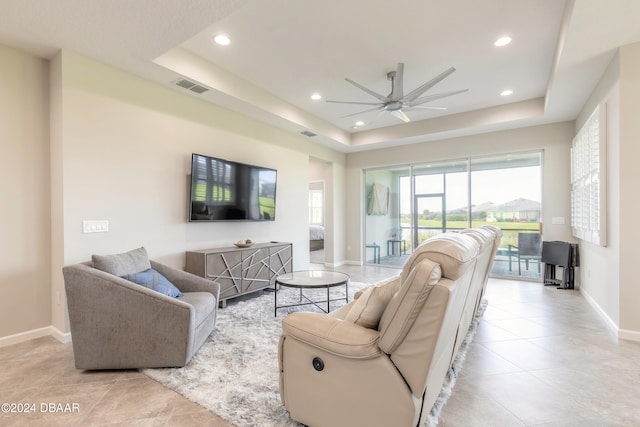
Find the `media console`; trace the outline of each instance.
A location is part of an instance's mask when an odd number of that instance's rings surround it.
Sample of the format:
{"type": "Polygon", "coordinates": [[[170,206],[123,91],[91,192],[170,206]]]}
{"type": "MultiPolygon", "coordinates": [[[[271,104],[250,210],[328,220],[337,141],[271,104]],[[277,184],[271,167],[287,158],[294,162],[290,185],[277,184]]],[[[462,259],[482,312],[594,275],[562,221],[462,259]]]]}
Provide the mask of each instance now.
{"type": "Polygon", "coordinates": [[[226,304],[226,300],[273,286],[277,275],[292,272],[292,244],[283,242],[273,242],[256,244],[248,248],[226,247],[186,252],[186,271],[216,282],[220,283],[220,300],[223,308],[226,304]]]}

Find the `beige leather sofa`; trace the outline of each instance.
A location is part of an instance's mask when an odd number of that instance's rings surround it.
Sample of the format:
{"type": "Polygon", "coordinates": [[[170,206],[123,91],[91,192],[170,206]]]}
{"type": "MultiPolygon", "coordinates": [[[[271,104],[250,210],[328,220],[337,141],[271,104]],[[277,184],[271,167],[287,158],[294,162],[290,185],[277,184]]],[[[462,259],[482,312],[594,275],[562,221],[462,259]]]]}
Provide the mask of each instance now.
{"type": "Polygon", "coordinates": [[[441,389],[458,347],[464,338],[483,291],[500,233],[488,226],[459,233],[447,233],[430,239],[417,248],[406,262],[400,275],[367,288],[348,304],[329,314],[302,312],[290,314],[284,320],[279,346],[280,388],[282,401],[293,419],[309,426],[418,426],[424,422],[441,389]]]}

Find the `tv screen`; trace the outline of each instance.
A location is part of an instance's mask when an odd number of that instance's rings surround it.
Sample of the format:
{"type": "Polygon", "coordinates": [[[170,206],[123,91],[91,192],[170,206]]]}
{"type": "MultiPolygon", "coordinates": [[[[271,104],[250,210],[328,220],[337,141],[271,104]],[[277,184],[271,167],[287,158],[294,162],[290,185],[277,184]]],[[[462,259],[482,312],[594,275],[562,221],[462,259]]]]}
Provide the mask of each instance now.
{"type": "Polygon", "coordinates": [[[277,170],[245,164],[193,153],[192,157],[191,182],[189,208],[189,218],[190,222],[203,221],[236,221],[247,220],[252,221],[275,220],[276,190],[277,170]]]}

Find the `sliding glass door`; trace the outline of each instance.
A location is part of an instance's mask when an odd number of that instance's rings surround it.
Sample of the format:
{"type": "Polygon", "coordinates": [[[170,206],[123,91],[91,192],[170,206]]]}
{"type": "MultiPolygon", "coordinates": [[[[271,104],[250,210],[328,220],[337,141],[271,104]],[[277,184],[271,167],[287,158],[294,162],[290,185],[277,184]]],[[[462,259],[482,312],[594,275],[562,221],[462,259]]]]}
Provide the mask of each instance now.
{"type": "Polygon", "coordinates": [[[540,152],[534,152],[470,159],[471,189],[473,212],[472,227],[488,224],[495,225],[502,229],[503,237],[493,265],[492,274],[496,276],[540,279],[542,275],[541,250],[541,209],[542,156],[540,152]]]}
{"type": "Polygon", "coordinates": [[[494,275],[539,278],[539,251],[536,245],[541,240],[539,233],[541,213],[541,174],[542,152],[532,152],[477,158],[470,158],[366,170],[365,177],[366,210],[365,217],[365,262],[391,266],[402,266],[412,250],[425,240],[437,234],[490,224],[501,228],[505,236],[499,250],[494,275]],[[526,239],[533,240],[533,249],[521,248],[526,239]],[[537,237],[524,236],[520,234],[537,234],[537,237]]]}
{"type": "Polygon", "coordinates": [[[407,243],[410,237],[406,233],[404,223],[411,223],[411,201],[406,198],[412,193],[401,190],[401,186],[406,185],[406,177],[410,176],[410,168],[406,166],[386,168],[365,171],[365,196],[366,200],[365,219],[365,243],[364,254],[367,263],[382,264],[384,259],[384,265],[399,267],[403,265],[404,254],[410,253],[407,243]]]}

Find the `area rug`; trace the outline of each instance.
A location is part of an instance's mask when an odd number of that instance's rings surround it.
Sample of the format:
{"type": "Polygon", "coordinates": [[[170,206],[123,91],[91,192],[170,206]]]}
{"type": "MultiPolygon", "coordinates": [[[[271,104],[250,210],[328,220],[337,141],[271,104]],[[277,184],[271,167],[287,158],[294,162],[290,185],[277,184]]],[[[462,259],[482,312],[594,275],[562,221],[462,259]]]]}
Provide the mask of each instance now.
{"type": "MultiPolygon", "coordinates": [[[[187,365],[183,368],[151,369],[141,370],[144,374],[202,406],[238,427],[251,426],[301,426],[290,418],[281,402],[279,392],[278,342],[281,332],[281,321],[288,312],[300,310],[312,310],[313,306],[292,307],[278,310],[278,316],[274,318],[274,296],[271,291],[254,297],[229,303],[226,307],[219,310],[217,328],[187,365]]],[[[436,426],[439,412],[450,393],[463,360],[467,342],[462,346],[441,393],[430,415],[426,426],[436,426]]],[[[278,301],[280,305],[298,299],[297,289],[278,291],[278,301]]],[[[350,301],[355,292],[364,287],[365,283],[351,282],[349,286],[350,301]]],[[[466,341],[469,341],[475,331],[475,320],[466,341]]]]}

